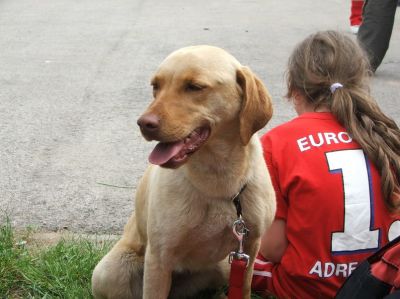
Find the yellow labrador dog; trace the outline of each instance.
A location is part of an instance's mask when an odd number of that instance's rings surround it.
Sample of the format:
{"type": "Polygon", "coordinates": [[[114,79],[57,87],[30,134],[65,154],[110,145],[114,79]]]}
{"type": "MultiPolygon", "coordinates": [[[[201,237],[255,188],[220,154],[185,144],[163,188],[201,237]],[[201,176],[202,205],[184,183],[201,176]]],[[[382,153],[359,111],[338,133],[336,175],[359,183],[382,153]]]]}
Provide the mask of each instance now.
{"type": "Polygon", "coordinates": [[[148,158],[151,162],[137,188],[134,212],[125,227],[123,236],[95,268],[92,279],[93,294],[97,298],[140,298],[151,299],[186,298],[205,288],[219,287],[227,282],[229,265],[226,259],[230,252],[238,248],[238,242],[232,231],[232,225],[238,216],[232,198],[246,185],[240,196],[243,218],[250,232],[244,243],[244,250],[251,258],[245,274],[243,298],[250,298],[253,262],[258,251],[261,236],[273,218],[275,210],[275,196],[256,131],[264,127],[273,114],[270,96],[262,83],[248,68],[243,66],[232,56],[220,48],[209,46],[194,46],[180,49],[172,53],[163,61],[152,80],[154,100],[137,122],[145,139],[159,141],[148,158]]]}

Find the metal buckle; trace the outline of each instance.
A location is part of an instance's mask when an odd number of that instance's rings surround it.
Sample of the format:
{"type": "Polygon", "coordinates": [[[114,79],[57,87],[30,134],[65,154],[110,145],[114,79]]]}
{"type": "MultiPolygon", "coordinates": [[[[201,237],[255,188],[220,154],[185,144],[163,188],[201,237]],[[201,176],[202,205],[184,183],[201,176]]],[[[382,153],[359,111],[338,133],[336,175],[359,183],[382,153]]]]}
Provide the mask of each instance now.
{"type": "Polygon", "coordinates": [[[233,259],[240,260],[245,260],[246,262],[246,267],[248,266],[250,257],[248,256],[250,255],[245,254],[243,250],[244,237],[248,236],[249,231],[246,226],[244,220],[240,216],[233,224],[233,233],[239,242],[239,247],[238,252],[234,251],[229,254],[229,263],[231,264],[233,260],[233,259]]]}
{"type": "Polygon", "coordinates": [[[250,259],[249,255],[245,254],[246,253],[241,253],[233,251],[229,255],[229,263],[231,264],[233,261],[233,259],[238,260],[245,260],[246,262],[246,268],[249,264],[249,259],[250,259]]]}

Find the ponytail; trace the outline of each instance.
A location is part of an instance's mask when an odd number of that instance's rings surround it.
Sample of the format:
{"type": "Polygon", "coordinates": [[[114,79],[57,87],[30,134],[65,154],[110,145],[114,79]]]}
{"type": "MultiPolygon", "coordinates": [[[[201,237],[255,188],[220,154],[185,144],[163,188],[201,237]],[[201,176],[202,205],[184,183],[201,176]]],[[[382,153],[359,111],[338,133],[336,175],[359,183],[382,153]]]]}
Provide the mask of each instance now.
{"type": "Polygon", "coordinates": [[[400,212],[400,195],[399,191],[400,173],[400,130],[394,121],[383,113],[377,104],[364,90],[355,88],[350,89],[342,88],[335,91],[332,96],[331,110],[337,119],[346,129],[353,139],[358,142],[377,169],[381,177],[381,183],[382,191],[385,203],[389,210],[393,212],[400,212]]]}

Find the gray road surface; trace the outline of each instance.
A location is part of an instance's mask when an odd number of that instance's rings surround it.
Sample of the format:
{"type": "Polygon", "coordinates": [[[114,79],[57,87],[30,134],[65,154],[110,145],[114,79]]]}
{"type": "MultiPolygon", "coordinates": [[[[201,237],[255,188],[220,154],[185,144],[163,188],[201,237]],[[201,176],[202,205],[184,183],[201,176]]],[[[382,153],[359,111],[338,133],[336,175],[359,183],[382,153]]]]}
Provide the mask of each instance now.
{"type": "MultiPolygon", "coordinates": [[[[183,0],[147,1],[133,0],[1,0],[0,8],[0,211],[3,216],[7,212],[17,227],[31,225],[53,230],[64,227],[74,231],[115,233],[121,230],[133,207],[133,194],[138,180],[147,164],[147,155],[153,145],[142,140],[135,121],[150,101],[151,95],[149,80],[153,71],[165,56],[179,47],[196,44],[210,44],[226,48],[244,64],[249,66],[263,79],[273,96],[276,114],[265,130],[294,117],[294,112],[283,98],[284,90],[283,73],[288,56],[296,43],[313,31],[325,29],[349,30],[350,1],[336,0],[315,1],[311,0],[221,0],[205,1],[183,0]]],[[[398,12],[389,52],[373,80],[372,90],[385,111],[396,120],[400,121],[400,25],[398,12]]]]}

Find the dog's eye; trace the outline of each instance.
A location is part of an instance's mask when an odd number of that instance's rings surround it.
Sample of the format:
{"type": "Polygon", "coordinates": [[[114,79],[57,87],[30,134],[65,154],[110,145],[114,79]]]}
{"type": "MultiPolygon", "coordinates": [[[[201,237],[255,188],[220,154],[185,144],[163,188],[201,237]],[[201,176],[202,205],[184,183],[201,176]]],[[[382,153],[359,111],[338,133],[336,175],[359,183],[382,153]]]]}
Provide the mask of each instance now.
{"type": "Polygon", "coordinates": [[[152,84],[153,90],[158,90],[159,89],[159,85],[157,83],[153,83],[155,84],[152,84]]]}
{"type": "Polygon", "coordinates": [[[159,85],[157,83],[153,83],[152,85],[153,91],[153,95],[155,95],[159,89],[159,85]]]}
{"type": "Polygon", "coordinates": [[[200,85],[196,83],[188,83],[185,87],[185,91],[192,92],[200,91],[206,88],[205,86],[200,85]]]}

